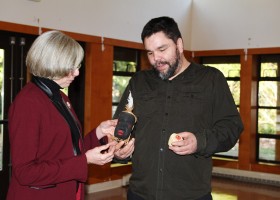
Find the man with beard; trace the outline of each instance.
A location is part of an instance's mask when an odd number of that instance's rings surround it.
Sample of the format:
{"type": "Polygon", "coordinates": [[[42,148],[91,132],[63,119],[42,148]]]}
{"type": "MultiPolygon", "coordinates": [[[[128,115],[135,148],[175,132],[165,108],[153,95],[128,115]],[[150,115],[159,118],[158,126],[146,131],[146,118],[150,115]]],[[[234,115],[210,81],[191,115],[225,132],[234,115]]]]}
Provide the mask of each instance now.
{"type": "Polygon", "coordinates": [[[114,154],[116,158],[123,159],[132,156],[132,175],[130,179],[127,200],[134,200],[208,200],[212,199],[211,192],[212,155],[216,153],[230,150],[236,143],[243,129],[243,125],[225,78],[219,70],[190,62],[183,55],[183,41],[176,22],[171,17],[159,17],[151,20],[144,26],[141,37],[146,50],[149,61],[154,69],[137,72],[131,79],[125,91],[114,117],[116,118],[125,108],[128,96],[131,92],[134,103],[134,113],[138,119],[131,136],[136,138],[114,154]],[[173,138],[180,138],[173,142],[168,140],[173,133],[178,134],[173,138]]]}

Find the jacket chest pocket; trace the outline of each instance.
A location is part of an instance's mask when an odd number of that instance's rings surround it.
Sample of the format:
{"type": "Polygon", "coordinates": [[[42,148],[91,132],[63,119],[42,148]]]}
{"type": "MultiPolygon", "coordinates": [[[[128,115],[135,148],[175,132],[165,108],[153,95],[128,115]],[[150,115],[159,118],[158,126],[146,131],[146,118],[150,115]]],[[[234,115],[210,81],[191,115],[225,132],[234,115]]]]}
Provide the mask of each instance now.
{"type": "Polygon", "coordinates": [[[157,95],[154,93],[143,93],[137,95],[134,101],[134,109],[133,111],[136,116],[140,118],[145,117],[150,117],[156,112],[157,98],[156,99],[157,95]]]}
{"type": "Polygon", "coordinates": [[[176,92],[174,95],[174,104],[177,104],[176,107],[179,108],[178,112],[185,112],[189,114],[198,114],[202,112],[206,109],[207,105],[207,99],[206,94],[203,89],[202,87],[196,86],[191,86],[189,87],[183,87],[176,91],[176,92]]]}

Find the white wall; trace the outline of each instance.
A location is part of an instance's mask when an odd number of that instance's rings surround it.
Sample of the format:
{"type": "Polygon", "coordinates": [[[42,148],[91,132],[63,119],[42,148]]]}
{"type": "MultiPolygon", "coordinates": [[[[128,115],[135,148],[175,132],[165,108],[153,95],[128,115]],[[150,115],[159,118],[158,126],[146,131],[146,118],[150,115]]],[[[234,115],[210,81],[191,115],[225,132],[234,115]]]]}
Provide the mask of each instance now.
{"type": "Polygon", "coordinates": [[[185,45],[185,49],[192,50],[238,49],[243,48],[268,47],[280,47],[280,0],[41,0],[41,2],[35,2],[28,0],[0,0],[0,21],[4,21],[68,31],[98,36],[137,42],[141,42],[140,35],[143,27],[147,21],[154,17],[165,15],[173,17],[178,23],[182,33],[185,45]]]}
{"type": "Polygon", "coordinates": [[[140,37],[143,26],[152,18],[166,15],[174,18],[180,27],[184,38],[185,45],[190,47],[190,11],[192,0],[41,0],[41,2],[35,2],[28,0],[0,0],[0,21],[4,21],[55,29],[111,38],[137,42],[142,42],[140,37]]]}
{"type": "Polygon", "coordinates": [[[251,48],[268,47],[280,47],[280,0],[193,0],[192,19],[191,50],[228,49],[251,48]]]}

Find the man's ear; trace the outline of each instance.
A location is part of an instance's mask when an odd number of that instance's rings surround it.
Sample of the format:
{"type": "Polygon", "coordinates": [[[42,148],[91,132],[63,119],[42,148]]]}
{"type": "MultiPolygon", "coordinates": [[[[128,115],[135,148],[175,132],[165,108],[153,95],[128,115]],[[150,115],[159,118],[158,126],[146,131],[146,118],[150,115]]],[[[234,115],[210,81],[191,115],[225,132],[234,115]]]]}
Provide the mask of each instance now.
{"type": "Polygon", "coordinates": [[[177,47],[180,53],[183,53],[184,49],[183,46],[183,42],[182,38],[178,38],[177,41],[177,47]]]}

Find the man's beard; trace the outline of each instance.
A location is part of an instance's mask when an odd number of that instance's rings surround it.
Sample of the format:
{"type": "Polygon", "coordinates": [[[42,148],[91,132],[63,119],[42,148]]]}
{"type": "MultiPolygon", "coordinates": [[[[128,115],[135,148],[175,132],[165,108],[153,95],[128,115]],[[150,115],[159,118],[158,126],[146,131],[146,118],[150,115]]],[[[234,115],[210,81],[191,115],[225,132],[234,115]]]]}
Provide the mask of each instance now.
{"type": "Polygon", "coordinates": [[[162,80],[167,80],[173,76],[175,75],[175,73],[179,66],[180,58],[179,52],[177,48],[176,50],[176,54],[175,61],[173,64],[169,62],[165,61],[159,61],[154,64],[153,67],[154,70],[162,80]],[[159,64],[165,64],[169,66],[168,70],[166,71],[168,72],[161,72],[155,68],[159,64]]]}

